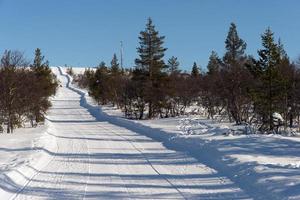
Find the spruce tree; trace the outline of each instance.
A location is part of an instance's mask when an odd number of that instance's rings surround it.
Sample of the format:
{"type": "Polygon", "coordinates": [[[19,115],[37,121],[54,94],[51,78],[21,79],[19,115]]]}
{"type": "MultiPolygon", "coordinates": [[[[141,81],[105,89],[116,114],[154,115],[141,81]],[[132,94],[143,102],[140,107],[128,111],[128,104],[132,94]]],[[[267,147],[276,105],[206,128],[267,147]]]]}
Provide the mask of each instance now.
{"type": "Polygon", "coordinates": [[[100,63],[96,70],[93,74],[92,80],[89,83],[89,89],[91,96],[93,96],[99,105],[100,104],[104,104],[108,103],[109,99],[110,92],[109,83],[109,70],[105,63],[106,62],[100,62],[100,63]]]}
{"type": "Polygon", "coordinates": [[[51,106],[50,100],[49,102],[47,98],[55,94],[58,84],[49,66],[49,62],[48,61],[44,61],[44,57],[41,52],[41,51],[38,47],[35,51],[35,56],[33,64],[32,63],[31,68],[35,75],[39,83],[39,87],[35,89],[37,94],[36,97],[33,101],[32,110],[35,117],[36,122],[39,122],[44,120],[44,115],[45,111],[51,106]]]}
{"type": "Polygon", "coordinates": [[[221,76],[220,69],[221,71],[222,62],[215,51],[212,51],[209,60],[207,67],[208,71],[207,72],[203,78],[202,87],[202,91],[201,95],[202,101],[202,106],[203,106],[207,109],[208,113],[208,118],[212,118],[213,120],[214,115],[218,113],[219,109],[224,108],[224,104],[220,97],[223,91],[223,86],[221,83],[221,76]]]}
{"type": "Polygon", "coordinates": [[[242,115],[245,111],[242,109],[248,106],[245,105],[248,104],[250,100],[247,94],[247,86],[248,72],[245,66],[247,60],[245,55],[246,43],[239,37],[235,23],[231,23],[225,42],[225,47],[226,51],[223,58],[222,77],[222,85],[223,89],[222,94],[223,98],[227,105],[227,111],[231,119],[232,119],[238,124],[246,120],[246,116],[242,115]]]}
{"type": "Polygon", "coordinates": [[[161,86],[162,80],[163,70],[165,66],[163,59],[166,48],[163,47],[164,40],[165,36],[159,36],[159,32],[155,28],[150,17],[149,17],[145,30],[140,32],[139,41],[140,46],[136,49],[140,57],[135,60],[136,66],[134,76],[139,76],[132,79],[143,81],[145,82],[140,84],[142,88],[140,96],[148,105],[148,117],[151,118],[155,114],[155,110],[157,110],[158,104],[161,97],[160,92],[161,92],[162,84],[161,86]]]}
{"type": "Polygon", "coordinates": [[[107,68],[106,63],[103,61],[101,61],[98,66],[97,68],[107,68]]]}
{"type": "Polygon", "coordinates": [[[111,62],[111,73],[114,75],[118,74],[120,71],[120,69],[118,61],[116,54],[114,54],[112,59],[111,62]]]}
{"type": "Polygon", "coordinates": [[[177,57],[172,56],[168,61],[167,68],[168,66],[168,73],[171,74],[176,74],[180,72],[179,67],[180,64],[177,58],[177,57]]]}
{"type": "Polygon", "coordinates": [[[273,117],[273,113],[279,110],[277,106],[276,108],[276,103],[280,98],[282,91],[278,90],[280,87],[280,82],[279,65],[281,61],[280,56],[280,49],[274,40],[274,34],[269,27],[261,37],[263,49],[258,51],[259,58],[258,65],[257,69],[259,74],[260,74],[261,86],[256,94],[256,105],[259,110],[259,113],[262,115],[264,124],[268,124],[268,130],[274,130],[273,117]]]}
{"type": "Polygon", "coordinates": [[[111,98],[110,98],[113,104],[113,107],[116,103],[117,107],[120,107],[120,103],[119,101],[121,94],[121,76],[122,72],[119,66],[118,60],[116,54],[114,54],[111,63],[111,67],[110,71],[111,73],[109,77],[109,82],[108,86],[111,88],[109,90],[111,94],[110,93],[111,98]]]}
{"type": "Polygon", "coordinates": [[[239,59],[244,56],[245,50],[247,45],[246,44],[238,35],[237,29],[235,24],[233,23],[231,23],[228,33],[225,43],[226,52],[223,61],[228,64],[234,63],[239,59]]]}
{"type": "Polygon", "coordinates": [[[140,32],[139,41],[140,47],[137,48],[137,52],[139,53],[139,58],[136,59],[135,62],[137,66],[148,74],[149,74],[149,78],[151,81],[157,79],[163,68],[165,66],[163,61],[164,53],[167,49],[162,46],[164,42],[165,37],[163,36],[159,36],[159,32],[155,30],[155,26],[153,25],[152,20],[151,18],[148,18],[148,21],[146,25],[146,29],[145,30],[140,32]]]}
{"type": "Polygon", "coordinates": [[[210,57],[209,56],[209,61],[207,66],[208,74],[213,74],[219,71],[221,67],[222,62],[221,59],[220,59],[215,51],[212,51],[210,57]]]}
{"type": "Polygon", "coordinates": [[[169,114],[174,117],[178,111],[178,102],[180,98],[179,97],[179,87],[181,79],[180,74],[181,76],[181,70],[179,70],[179,66],[180,64],[177,58],[177,57],[172,56],[172,57],[168,59],[167,68],[168,77],[168,81],[166,87],[164,88],[165,92],[164,93],[168,98],[165,103],[165,117],[167,117],[170,115],[169,114]]]}
{"type": "Polygon", "coordinates": [[[192,78],[196,78],[200,76],[199,68],[198,67],[196,62],[194,62],[192,67],[191,76],[192,78]]]}

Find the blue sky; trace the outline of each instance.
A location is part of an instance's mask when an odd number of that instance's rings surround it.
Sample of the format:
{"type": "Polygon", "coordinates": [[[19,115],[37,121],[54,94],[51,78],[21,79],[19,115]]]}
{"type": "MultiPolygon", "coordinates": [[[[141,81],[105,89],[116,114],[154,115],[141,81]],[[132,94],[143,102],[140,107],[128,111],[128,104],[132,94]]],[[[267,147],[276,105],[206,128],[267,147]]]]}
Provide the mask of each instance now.
{"type": "Polygon", "coordinates": [[[166,53],[165,59],[174,56],[178,57],[182,69],[190,70],[194,60],[205,69],[211,51],[216,50],[220,56],[224,51],[224,43],[230,23],[235,21],[240,37],[247,42],[247,53],[256,56],[257,49],[261,48],[260,36],[269,25],[274,32],[276,38],[280,37],[291,59],[297,59],[300,54],[300,1],[296,0],[15,0],[14,0],[0,0],[0,49],[2,53],[5,49],[22,50],[28,59],[32,60],[34,49],[40,47],[51,65],[95,66],[102,61],[109,63],[115,51],[119,56],[120,40],[124,45],[124,65],[128,67],[134,65],[134,60],[137,56],[136,50],[139,32],[144,29],[147,18],[151,17],[161,35],[166,36],[165,45],[168,49],[166,53]]]}

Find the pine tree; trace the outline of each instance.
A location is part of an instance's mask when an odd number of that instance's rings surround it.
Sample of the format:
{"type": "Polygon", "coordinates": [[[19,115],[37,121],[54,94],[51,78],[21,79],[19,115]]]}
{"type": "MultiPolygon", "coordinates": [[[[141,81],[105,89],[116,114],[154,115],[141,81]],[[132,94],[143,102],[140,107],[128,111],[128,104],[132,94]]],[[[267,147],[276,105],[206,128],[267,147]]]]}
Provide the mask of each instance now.
{"type": "Polygon", "coordinates": [[[225,63],[233,63],[235,62],[240,58],[244,56],[245,50],[247,45],[246,44],[238,35],[237,28],[236,30],[236,25],[233,23],[231,23],[228,33],[225,43],[226,52],[223,60],[224,60],[225,63]]]}
{"type": "Polygon", "coordinates": [[[221,71],[222,62],[215,51],[212,51],[211,56],[210,54],[209,61],[207,67],[208,71],[203,78],[204,79],[202,83],[202,91],[201,95],[202,101],[202,106],[203,106],[207,109],[208,113],[208,118],[213,118],[215,114],[217,114],[219,110],[223,107],[224,107],[223,102],[220,97],[220,93],[221,95],[223,91],[223,85],[221,85],[221,76],[220,69],[221,71]]]}
{"type": "Polygon", "coordinates": [[[152,22],[151,18],[149,18],[146,26],[145,30],[140,32],[139,41],[140,47],[136,48],[140,58],[135,59],[136,67],[134,76],[139,76],[132,79],[139,80],[143,80],[145,82],[139,84],[144,88],[140,90],[143,94],[138,95],[148,104],[148,117],[152,118],[159,106],[158,104],[162,97],[161,95],[163,70],[165,66],[163,59],[166,48],[163,47],[164,40],[165,36],[159,36],[159,34],[152,22]]]}
{"type": "Polygon", "coordinates": [[[110,98],[113,104],[113,107],[116,103],[117,107],[120,107],[121,89],[121,77],[123,73],[122,72],[120,69],[118,61],[116,54],[114,54],[111,63],[111,67],[110,71],[111,73],[109,77],[109,84],[108,84],[110,88],[109,90],[111,94],[111,98],[110,98]]]}
{"type": "Polygon", "coordinates": [[[263,49],[258,51],[259,56],[258,67],[257,66],[258,71],[261,82],[261,86],[256,94],[256,106],[259,110],[259,112],[262,116],[264,125],[268,124],[268,130],[274,130],[273,113],[278,111],[278,106],[277,108],[276,103],[280,99],[281,93],[280,86],[280,82],[279,65],[281,61],[280,56],[280,49],[278,45],[274,40],[274,34],[269,27],[261,37],[262,39],[262,43],[263,49]]]}
{"type": "Polygon", "coordinates": [[[166,87],[164,88],[165,92],[164,93],[168,98],[165,103],[165,116],[163,117],[169,117],[169,115],[173,116],[173,117],[179,114],[178,101],[180,101],[179,94],[179,87],[181,79],[180,74],[181,76],[181,70],[179,70],[179,66],[180,64],[177,58],[177,57],[172,56],[172,57],[168,59],[167,69],[168,77],[168,81],[166,87]]]}
{"type": "Polygon", "coordinates": [[[45,111],[51,106],[50,100],[49,102],[47,98],[55,94],[58,84],[50,68],[49,67],[49,63],[48,61],[44,61],[44,55],[43,57],[41,51],[38,47],[35,51],[35,56],[33,64],[32,63],[31,68],[35,75],[39,84],[38,88],[36,88],[36,93],[39,95],[37,95],[33,106],[32,107],[33,113],[35,116],[36,123],[44,120],[44,115],[45,111]]]}
{"type": "Polygon", "coordinates": [[[210,57],[209,56],[209,61],[207,66],[208,72],[208,74],[213,74],[217,72],[219,72],[219,71],[221,68],[222,61],[221,60],[218,56],[216,52],[214,51],[212,51],[210,57]]]}
{"type": "Polygon", "coordinates": [[[101,61],[98,66],[97,68],[107,68],[106,63],[103,61],[101,61]]]}
{"type": "Polygon", "coordinates": [[[165,66],[163,61],[164,53],[167,49],[162,47],[163,43],[163,40],[166,38],[163,36],[159,36],[159,35],[158,31],[156,31],[151,18],[149,18],[145,30],[140,32],[139,41],[140,47],[137,48],[138,53],[140,58],[136,58],[135,62],[138,67],[143,70],[149,74],[149,78],[151,81],[157,79],[163,68],[165,66]]]}
{"type": "Polygon", "coordinates": [[[118,61],[116,54],[114,54],[112,59],[111,62],[111,73],[114,75],[118,74],[120,71],[120,69],[118,61]]]}
{"type": "Polygon", "coordinates": [[[221,75],[222,79],[222,85],[223,89],[222,94],[223,98],[227,105],[226,108],[230,118],[234,120],[238,124],[239,124],[246,120],[247,116],[243,114],[248,112],[243,108],[247,108],[250,101],[250,99],[247,94],[247,88],[248,86],[247,81],[249,77],[249,73],[244,64],[247,62],[247,56],[245,55],[246,43],[239,37],[235,23],[231,23],[225,42],[225,47],[226,51],[223,60],[222,71],[221,75]]]}
{"type": "Polygon", "coordinates": [[[109,76],[109,70],[105,63],[106,62],[101,61],[99,65],[96,70],[93,74],[92,80],[89,81],[89,91],[90,93],[94,98],[97,102],[99,104],[107,104],[110,98],[109,76]]]}
{"type": "Polygon", "coordinates": [[[41,51],[38,47],[35,51],[35,55],[34,62],[32,66],[32,67],[36,67],[36,68],[40,67],[44,65],[47,65],[47,63],[42,63],[44,59],[44,56],[42,56],[41,51]]]}
{"type": "Polygon", "coordinates": [[[199,69],[196,62],[194,62],[192,67],[191,76],[193,78],[198,78],[200,75],[199,69]]]}
{"type": "Polygon", "coordinates": [[[180,64],[177,58],[177,57],[172,56],[168,61],[168,65],[167,63],[168,69],[168,73],[171,74],[176,74],[180,73],[179,66],[180,64]]]}

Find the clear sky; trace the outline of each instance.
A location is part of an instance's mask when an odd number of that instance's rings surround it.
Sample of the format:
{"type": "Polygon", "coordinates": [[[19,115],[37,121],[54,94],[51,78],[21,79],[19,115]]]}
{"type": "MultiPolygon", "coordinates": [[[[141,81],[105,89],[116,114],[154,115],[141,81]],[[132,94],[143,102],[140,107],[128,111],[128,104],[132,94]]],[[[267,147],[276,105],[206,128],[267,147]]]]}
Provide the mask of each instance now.
{"type": "Polygon", "coordinates": [[[40,47],[51,65],[97,66],[101,61],[109,63],[115,51],[119,56],[120,40],[124,45],[124,64],[128,67],[134,65],[134,60],[137,56],[136,49],[138,45],[138,36],[140,31],[144,30],[147,18],[151,17],[161,35],[166,36],[165,45],[167,49],[165,60],[174,55],[179,58],[182,69],[190,70],[194,61],[205,68],[211,51],[216,50],[220,56],[224,51],[224,43],[230,23],[235,21],[240,37],[247,42],[247,53],[256,56],[257,49],[261,48],[260,36],[269,25],[274,32],[276,38],[280,37],[290,57],[295,60],[300,54],[300,1],[296,0],[0,0],[0,51],[2,52],[6,49],[21,50],[32,61],[34,48],[40,47]]]}

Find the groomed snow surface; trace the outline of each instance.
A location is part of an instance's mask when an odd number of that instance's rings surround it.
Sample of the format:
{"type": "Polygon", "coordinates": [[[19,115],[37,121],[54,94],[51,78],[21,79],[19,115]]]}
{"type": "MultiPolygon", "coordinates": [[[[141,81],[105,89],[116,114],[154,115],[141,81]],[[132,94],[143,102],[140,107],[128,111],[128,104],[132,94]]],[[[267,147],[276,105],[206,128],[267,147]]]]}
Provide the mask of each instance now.
{"type": "Polygon", "coordinates": [[[300,139],[295,137],[265,136],[249,136],[223,135],[232,124],[218,123],[200,118],[175,118],[155,120],[133,121],[122,118],[119,111],[111,107],[104,107],[100,110],[84,92],[69,84],[70,77],[66,75],[63,68],[53,68],[62,84],[52,101],[53,107],[49,110],[46,125],[36,129],[30,128],[20,129],[12,135],[0,134],[0,199],[177,199],[275,199],[300,199],[300,139]]]}

